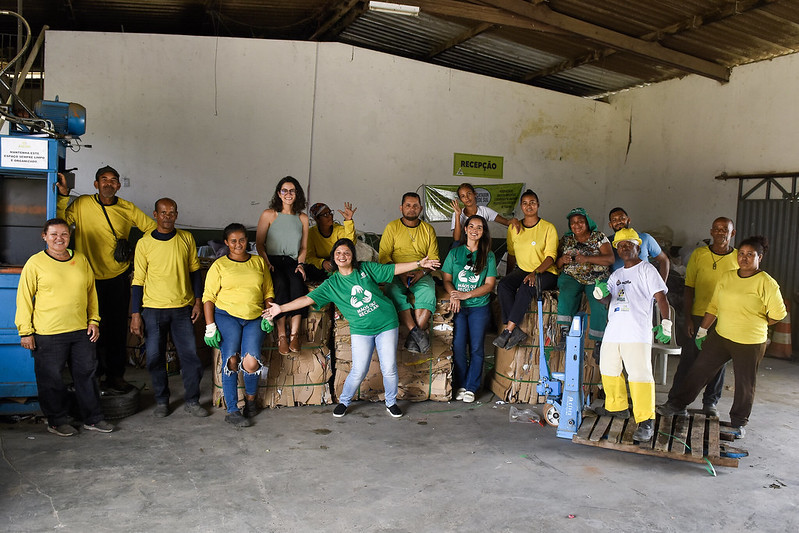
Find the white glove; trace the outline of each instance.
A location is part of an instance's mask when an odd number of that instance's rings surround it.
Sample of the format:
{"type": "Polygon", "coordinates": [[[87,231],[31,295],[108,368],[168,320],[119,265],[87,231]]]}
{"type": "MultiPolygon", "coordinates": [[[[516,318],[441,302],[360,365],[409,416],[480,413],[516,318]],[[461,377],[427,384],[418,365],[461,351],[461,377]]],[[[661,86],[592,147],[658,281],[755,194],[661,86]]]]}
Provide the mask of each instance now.
{"type": "Polygon", "coordinates": [[[211,323],[206,325],[205,330],[205,337],[210,337],[214,336],[217,331],[217,327],[215,323],[211,323]]]}
{"type": "Polygon", "coordinates": [[[708,332],[707,328],[699,327],[696,334],[696,339],[700,339],[706,337],[708,333],[708,332]]]}

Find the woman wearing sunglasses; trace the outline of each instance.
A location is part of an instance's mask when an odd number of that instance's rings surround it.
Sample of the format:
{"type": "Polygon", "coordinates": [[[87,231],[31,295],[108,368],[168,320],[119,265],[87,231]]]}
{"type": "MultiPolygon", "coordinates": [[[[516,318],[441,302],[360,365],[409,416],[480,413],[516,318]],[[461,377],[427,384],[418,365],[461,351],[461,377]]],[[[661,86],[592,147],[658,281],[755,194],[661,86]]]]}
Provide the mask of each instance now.
{"type": "Polygon", "coordinates": [[[343,237],[355,242],[356,237],[353,219],[353,215],[357,208],[353,208],[351,203],[345,201],[344,210],[337,211],[344,217],[343,224],[334,223],[333,217],[334,213],[327,204],[319,202],[315,204],[308,210],[317,224],[309,229],[308,244],[308,251],[306,259],[306,275],[308,280],[317,281],[324,281],[334,270],[334,265],[329,259],[334,243],[343,237]]]}
{"type": "MultiPolygon", "coordinates": [[[[282,304],[307,294],[305,267],[309,222],[308,216],[302,212],[306,205],[306,199],[302,188],[297,180],[289,175],[278,182],[269,208],[262,213],[258,222],[256,236],[256,248],[259,255],[263,258],[272,274],[276,302],[282,304]]],[[[274,321],[278,338],[278,349],[281,355],[286,355],[290,352],[299,352],[301,347],[300,333],[301,319],[308,311],[300,310],[287,313],[274,321]],[[289,317],[290,331],[287,339],[286,322],[289,317]]]]}
{"type": "Polygon", "coordinates": [[[461,239],[461,246],[457,246],[449,252],[442,268],[445,288],[450,296],[450,309],[455,313],[453,346],[455,377],[457,389],[455,399],[470,403],[475,400],[475,392],[480,388],[484,353],[485,334],[490,319],[489,300],[496,282],[497,273],[495,256],[491,249],[491,239],[486,220],[481,215],[472,215],[466,221],[461,239]],[[467,346],[471,356],[467,359],[467,346]]]}

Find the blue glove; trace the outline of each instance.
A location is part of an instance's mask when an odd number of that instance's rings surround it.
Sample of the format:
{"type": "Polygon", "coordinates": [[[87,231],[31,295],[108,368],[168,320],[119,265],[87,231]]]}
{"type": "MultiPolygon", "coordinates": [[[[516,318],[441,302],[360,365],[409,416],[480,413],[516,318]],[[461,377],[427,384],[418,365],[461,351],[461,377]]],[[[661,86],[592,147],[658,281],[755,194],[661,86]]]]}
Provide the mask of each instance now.
{"type": "Polygon", "coordinates": [[[695,344],[699,350],[702,350],[702,345],[707,339],[708,330],[704,328],[700,327],[697,331],[695,339],[695,344]]]}
{"type": "Polygon", "coordinates": [[[600,300],[606,297],[610,294],[608,288],[607,282],[597,282],[593,291],[593,295],[596,300],[600,300]]]}
{"type": "Polygon", "coordinates": [[[261,322],[260,326],[263,332],[270,333],[273,331],[274,327],[272,323],[268,319],[264,317],[261,322]]]}
{"type": "Polygon", "coordinates": [[[672,322],[667,319],[662,319],[661,324],[653,328],[653,330],[655,333],[655,340],[663,344],[667,344],[670,342],[672,335],[672,322]]]}
{"type": "Polygon", "coordinates": [[[216,323],[211,323],[206,325],[204,340],[207,346],[218,349],[220,345],[221,341],[221,335],[217,328],[216,323]]]}

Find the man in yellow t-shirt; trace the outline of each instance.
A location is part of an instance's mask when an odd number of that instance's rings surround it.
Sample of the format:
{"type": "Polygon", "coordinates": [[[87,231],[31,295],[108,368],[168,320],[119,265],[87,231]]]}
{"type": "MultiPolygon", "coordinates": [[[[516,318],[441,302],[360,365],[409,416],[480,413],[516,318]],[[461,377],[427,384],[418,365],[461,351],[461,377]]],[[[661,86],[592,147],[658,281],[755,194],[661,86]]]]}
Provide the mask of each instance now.
{"type": "MultiPolygon", "coordinates": [[[[436,234],[432,226],[420,219],[422,208],[419,195],[413,192],[403,194],[400,208],[402,217],[389,223],[386,227],[381,238],[379,248],[379,262],[385,264],[395,264],[407,262],[418,262],[426,257],[432,260],[439,260],[439,253],[436,234]]],[[[400,321],[410,331],[405,343],[406,350],[416,353],[426,353],[430,348],[430,342],[427,330],[436,303],[434,282],[427,269],[420,267],[410,273],[395,276],[393,281],[385,286],[386,295],[392,300],[398,313],[400,321]],[[414,304],[410,304],[408,296],[411,292],[414,296],[414,304]]]]}
{"type": "Polygon", "coordinates": [[[94,185],[98,194],[80,196],[70,203],[68,186],[64,175],[59,173],[58,179],[57,216],[75,226],[74,239],[76,251],[86,256],[95,276],[100,315],[100,336],[97,343],[98,377],[105,375],[101,388],[127,393],[133,387],[124,380],[127,351],[128,312],[130,303],[130,261],[117,262],[113,256],[118,239],[128,239],[131,228],[135,226],[145,233],[154,229],[156,225],[154,221],[132,203],[116,196],[121,186],[118,171],[108,165],[97,170],[94,185]]]}
{"type": "MultiPolygon", "coordinates": [[[[718,282],[725,272],[738,269],[737,250],[731,245],[735,232],[733,221],[725,217],[719,217],[713,221],[710,231],[712,241],[710,245],[694,250],[689,259],[686,270],[684,297],[684,329],[690,341],[683,343],[680,359],[668,397],[671,401],[700,353],[693,340],[709,305],[718,282]]],[[[716,406],[722,395],[726,363],[706,385],[703,396],[703,410],[707,415],[719,417],[719,413],[716,406]]],[[[708,329],[712,332],[715,328],[715,323],[708,329]]]]}
{"type": "Polygon", "coordinates": [[[156,229],[146,235],[137,243],[132,286],[131,323],[131,332],[145,338],[147,368],[151,376],[156,403],[153,415],[159,418],[169,415],[169,389],[165,355],[167,332],[170,332],[180,363],[185,395],[185,410],[194,416],[203,417],[209,414],[199,403],[201,381],[203,369],[197,353],[193,325],[199,317],[202,309],[202,282],[195,240],[189,232],[174,228],[178,214],[177,205],[172,199],[163,198],[156,202],[154,214],[157,225],[156,229]]]}

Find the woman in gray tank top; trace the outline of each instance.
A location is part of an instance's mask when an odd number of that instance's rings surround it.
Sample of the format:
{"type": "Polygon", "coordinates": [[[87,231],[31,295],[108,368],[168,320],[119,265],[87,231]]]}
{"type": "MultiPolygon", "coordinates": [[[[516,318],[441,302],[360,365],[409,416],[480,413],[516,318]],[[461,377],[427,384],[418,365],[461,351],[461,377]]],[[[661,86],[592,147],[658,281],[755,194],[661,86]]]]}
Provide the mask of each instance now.
{"type": "MultiPolygon", "coordinates": [[[[309,223],[308,216],[302,212],[306,205],[304,192],[298,181],[290,176],[286,176],[277,184],[269,209],[264,210],[258,221],[256,237],[256,248],[259,254],[265,261],[272,274],[275,293],[275,302],[279,304],[286,303],[306,294],[304,263],[306,254],[309,223]]],[[[291,352],[299,352],[301,347],[300,330],[302,317],[307,313],[307,309],[285,313],[275,319],[275,325],[278,336],[278,350],[283,356],[291,352]],[[287,336],[286,317],[289,317],[290,328],[287,336]]]]}

